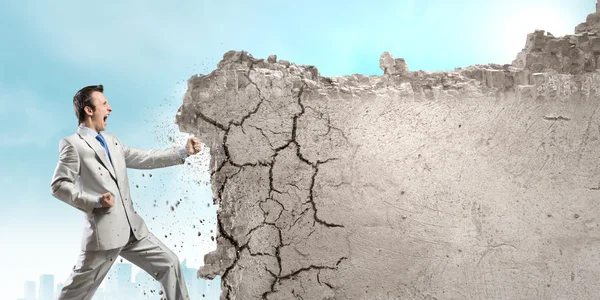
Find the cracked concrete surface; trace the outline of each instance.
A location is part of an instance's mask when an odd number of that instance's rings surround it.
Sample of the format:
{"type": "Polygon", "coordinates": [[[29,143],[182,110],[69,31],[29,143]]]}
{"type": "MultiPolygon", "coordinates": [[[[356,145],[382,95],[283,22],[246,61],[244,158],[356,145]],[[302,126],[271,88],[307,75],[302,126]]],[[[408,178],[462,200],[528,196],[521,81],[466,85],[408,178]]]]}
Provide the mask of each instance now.
{"type": "Polygon", "coordinates": [[[222,277],[222,299],[594,299],[600,284],[599,231],[600,141],[600,71],[597,29],[600,16],[594,12],[574,35],[556,38],[539,30],[529,35],[525,47],[512,65],[479,65],[447,72],[409,71],[407,63],[384,52],[380,60],[383,76],[356,75],[325,78],[312,66],[299,66],[271,55],[267,60],[254,58],[245,52],[228,51],[212,74],[191,77],[177,120],[181,130],[198,136],[210,148],[213,201],[219,204],[217,250],[205,256],[205,265],[197,272],[204,278],[222,277]]]}

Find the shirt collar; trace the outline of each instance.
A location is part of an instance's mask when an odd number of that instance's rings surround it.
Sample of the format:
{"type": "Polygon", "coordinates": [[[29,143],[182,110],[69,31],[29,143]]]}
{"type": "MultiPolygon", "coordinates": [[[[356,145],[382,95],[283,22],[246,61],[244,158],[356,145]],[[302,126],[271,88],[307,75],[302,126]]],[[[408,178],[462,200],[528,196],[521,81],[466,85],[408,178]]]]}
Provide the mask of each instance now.
{"type": "Polygon", "coordinates": [[[79,128],[81,128],[84,133],[89,136],[93,138],[97,138],[95,137],[100,133],[98,133],[94,130],[90,128],[83,125],[80,125],[79,128]]]}

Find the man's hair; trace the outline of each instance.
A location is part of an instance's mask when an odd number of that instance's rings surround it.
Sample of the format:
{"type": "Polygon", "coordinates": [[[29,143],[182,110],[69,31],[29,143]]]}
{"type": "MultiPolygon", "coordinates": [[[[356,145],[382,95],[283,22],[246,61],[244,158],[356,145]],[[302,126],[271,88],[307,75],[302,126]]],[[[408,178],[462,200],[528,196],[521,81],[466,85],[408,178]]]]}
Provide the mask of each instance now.
{"type": "Polygon", "coordinates": [[[87,86],[81,89],[77,92],[73,98],[73,104],[76,117],[77,116],[79,124],[83,123],[86,119],[86,114],[84,108],[88,106],[95,112],[95,106],[92,99],[92,93],[95,91],[103,93],[103,85],[93,85],[91,86],[87,86]]]}

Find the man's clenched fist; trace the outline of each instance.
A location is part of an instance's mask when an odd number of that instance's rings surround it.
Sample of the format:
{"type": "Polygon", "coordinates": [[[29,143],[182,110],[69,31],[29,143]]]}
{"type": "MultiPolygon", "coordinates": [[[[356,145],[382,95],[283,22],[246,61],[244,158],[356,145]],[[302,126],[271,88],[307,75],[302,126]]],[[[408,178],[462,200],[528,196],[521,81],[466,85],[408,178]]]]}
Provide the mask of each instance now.
{"type": "Polygon", "coordinates": [[[187,141],[186,146],[186,150],[188,155],[192,155],[196,154],[200,152],[202,148],[201,143],[199,139],[195,137],[190,137],[187,141]]]}
{"type": "Polygon", "coordinates": [[[114,206],[114,197],[110,192],[106,192],[108,193],[103,194],[100,199],[100,203],[102,207],[107,207],[109,208],[114,206]]]}

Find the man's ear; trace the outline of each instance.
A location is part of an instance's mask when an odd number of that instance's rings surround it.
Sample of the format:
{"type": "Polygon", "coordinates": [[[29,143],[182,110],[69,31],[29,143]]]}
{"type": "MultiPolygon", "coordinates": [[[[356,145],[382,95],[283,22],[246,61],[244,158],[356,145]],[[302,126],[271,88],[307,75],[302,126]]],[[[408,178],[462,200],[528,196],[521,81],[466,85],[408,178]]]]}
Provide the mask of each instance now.
{"type": "Polygon", "coordinates": [[[93,113],[93,111],[91,107],[87,106],[85,106],[84,108],[84,112],[85,111],[87,115],[91,116],[93,113]]]}

